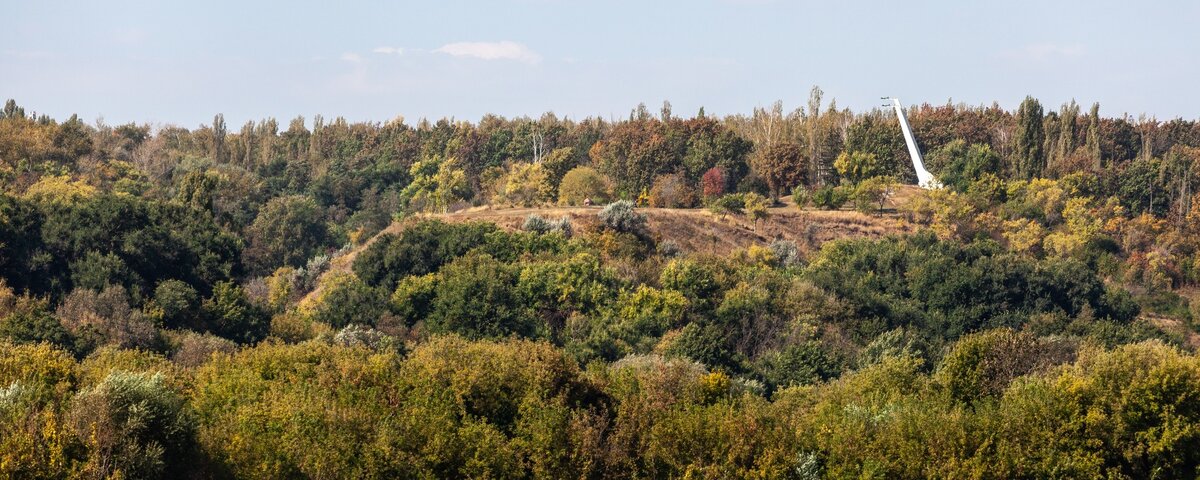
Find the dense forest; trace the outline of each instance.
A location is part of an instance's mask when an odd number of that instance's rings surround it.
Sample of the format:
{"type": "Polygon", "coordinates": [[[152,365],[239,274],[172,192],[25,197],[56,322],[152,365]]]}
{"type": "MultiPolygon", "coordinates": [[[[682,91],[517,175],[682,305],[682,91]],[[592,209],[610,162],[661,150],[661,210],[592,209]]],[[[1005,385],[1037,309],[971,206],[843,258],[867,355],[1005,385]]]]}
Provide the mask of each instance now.
{"type": "Polygon", "coordinates": [[[919,105],[906,112],[929,167],[945,187],[892,198],[915,178],[897,120],[889,110],[850,112],[813,89],[808,104],[789,112],[779,103],[736,116],[678,116],[666,102],[657,114],[640,105],[621,120],[531,118],[350,123],[341,118],[266,119],[230,129],[221,114],[199,128],[49,118],[7,101],[0,119],[0,478],[1175,478],[1200,476],[1200,289],[1200,121],[1103,115],[1072,102],[1054,110],[1029,97],[1018,106],[919,105]],[[780,210],[842,210],[848,218],[890,217],[914,226],[911,231],[817,243],[805,238],[769,238],[726,253],[690,251],[646,221],[648,209],[702,209],[718,221],[758,224],[780,210]],[[530,215],[515,229],[489,222],[449,220],[445,213],[478,208],[539,207],[587,205],[585,217],[530,215]]]}

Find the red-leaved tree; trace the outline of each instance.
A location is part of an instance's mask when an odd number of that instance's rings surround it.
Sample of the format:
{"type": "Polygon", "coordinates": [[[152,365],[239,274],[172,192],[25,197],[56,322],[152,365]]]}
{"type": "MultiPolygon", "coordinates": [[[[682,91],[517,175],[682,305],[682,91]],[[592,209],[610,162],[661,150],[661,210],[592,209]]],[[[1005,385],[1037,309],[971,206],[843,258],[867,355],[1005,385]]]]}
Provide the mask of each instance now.
{"type": "Polygon", "coordinates": [[[707,200],[719,197],[726,193],[727,179],[725,169],[721,167],[712,167],[703,174],[701,181],[703,197],[707,200]]]}

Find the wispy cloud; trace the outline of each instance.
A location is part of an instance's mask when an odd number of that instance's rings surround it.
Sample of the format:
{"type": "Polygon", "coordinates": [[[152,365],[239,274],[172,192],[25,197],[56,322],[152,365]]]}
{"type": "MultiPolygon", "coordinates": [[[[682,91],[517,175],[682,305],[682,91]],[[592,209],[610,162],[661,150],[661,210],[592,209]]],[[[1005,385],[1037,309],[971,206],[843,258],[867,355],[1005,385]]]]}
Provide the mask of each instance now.
{"type": "Polygon", "coordinates": [[[10,50],[5,50],[2,56],[24,59],[40,59],[47,58],[51,56],[49,52],[37,50],[30,51],[10,50]]]}
{"type": "Polygon", "coordinates": [[[361,63],[363,60],[362,56],[356,53],[346,52],[341,55],[340,58],[341,60],[352,63],[361,63]]]}
{"type": "Polygon", "coordinates": [[[462,57],[472,57],[487,60],[511,60],[531,64],[536,64],[540,62],[542,57],[521,43],[509,41],[501,41],[497,42],[457,42],[444,45],[433,52],[462,57]]]}
{"type": "Polygon", "coordinates": [[[147,32],[140,28],[120,28],[113,31],[112,36],[113,41],[117,43],[129,45],[136,45],[144,43],[149,37],[147,32]]]}
{"type": "Polygon", "coordinates": [[[372,52],[374,53],[388,55],[401,55],[405,52],[401,47],[382,46],[373,48],[372,52]]]}
{"type": "Polygon", "coordinates": [[[1020,49],[1003,52],[1002,56],[1016,59],[1038,61],[1045,61],[1057,59],[1077,57],[1086,53],[1084,46],[1077,44],[1072,44],[1038,43],[1027,45],[1020,49]]]}

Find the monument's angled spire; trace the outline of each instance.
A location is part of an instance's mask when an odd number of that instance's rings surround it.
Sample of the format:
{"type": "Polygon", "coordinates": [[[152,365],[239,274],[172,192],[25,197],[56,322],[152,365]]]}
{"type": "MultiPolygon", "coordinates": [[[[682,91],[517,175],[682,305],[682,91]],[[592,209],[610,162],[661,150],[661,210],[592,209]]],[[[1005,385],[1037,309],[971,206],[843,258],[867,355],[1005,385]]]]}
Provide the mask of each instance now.
{"type": "Polygon", "coordinates": [[[903,106],[898,98],[889,98],[892,102],[903,134],[907,145],[918,180],[919,187],[928,188],[938,188],[942,186],[935,178],[933,174],[926,170],[923,163],[923,159],[903,110],[903,106]]]}

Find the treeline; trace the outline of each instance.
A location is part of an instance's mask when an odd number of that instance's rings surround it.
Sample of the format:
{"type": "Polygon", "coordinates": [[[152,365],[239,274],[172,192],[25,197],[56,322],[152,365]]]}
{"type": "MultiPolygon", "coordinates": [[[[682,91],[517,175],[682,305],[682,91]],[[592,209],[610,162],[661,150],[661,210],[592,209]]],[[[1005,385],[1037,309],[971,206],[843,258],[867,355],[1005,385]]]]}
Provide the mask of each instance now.
{"type": "Polygon", "coordinates": [[[705,478],[930,477],[1177,477],[1197,474],[1196,284],[1200,282],[1200,203],[1195,203],[1200,131],[1195,121],[1110,118],[1069,105],[1049,114],[1032,98],[1011,113],[997,107],[919,106],[908,112],[929,164],[946,188],[916,193],[888,207],[898,184],[913,180],[899,127],[888,110],[855,114],[824,102],[815,88],[809,105],[788,114],[778,105],[745,116],[680,118],[666,104],[656,116],[641,106],[621,121],[484,117],[480,122],[359,123],[293,120],[286,130],[270,119],[229,132],[221,116],[202,128],[94,125],[28,114],[10,100],[0,120],[0,477],[701,477],[705,478]],[[668,233],[653,230],[640,207],[708,208],[714,220],[758,231],[786,195],[796,208],[855,209],[912,226],[912,234],[819,243],[811,236],[765,240],[725,254],[683,251],[668,233]],[[590,202],[605,208],[551,219],[531,214],[518,231],[487,223],[449,223],[417,214],[481,205],[580,205],[590,202]]]}
{"type": "Polygon", "coordinates": [[[183,367],[143,351],[104,350],[81,362],[48,346],[0,346],[0,379],[11,385],[0,389],[0,466],[8,477],[322,478],[639,478],[957,478],[970,477],[1175,478],[1195,475],[1200,371],[1196,358],[1157,343],[1134,344],[1109,351],[1071,348],[1006,329],[966,337],[931,372],[910,356],[889,356],[827,384],[781,390],[769,401],[746,384],[692,362],[653,355],[629,357],[611,365],[582,370],[548,344],[514,340],[469,342],[455,337],[438,338],[405,355],[336,338],[293,345],[267,344],[217,357],[198,367],[183,367]]]}

